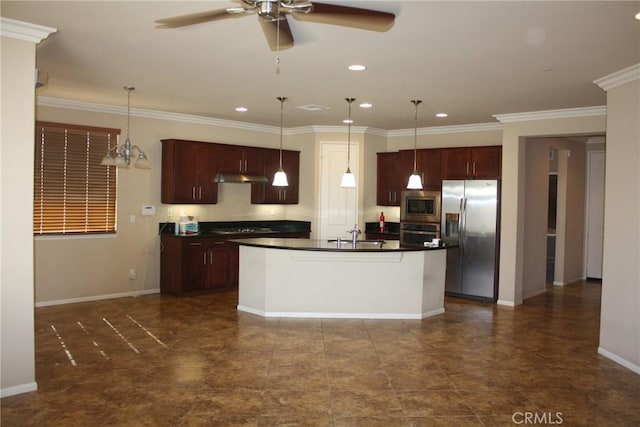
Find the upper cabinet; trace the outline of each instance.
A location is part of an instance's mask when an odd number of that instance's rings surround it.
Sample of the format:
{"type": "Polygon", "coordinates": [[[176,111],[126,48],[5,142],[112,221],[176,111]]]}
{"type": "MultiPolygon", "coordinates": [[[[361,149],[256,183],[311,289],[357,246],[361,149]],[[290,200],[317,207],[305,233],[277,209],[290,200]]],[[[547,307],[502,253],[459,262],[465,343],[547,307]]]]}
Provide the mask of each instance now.
{"type": "Polygon", "coordinates": [[[501,175],[501,146],[484,146],[480,147],[449,148],[442,150],[442,179],[500,179],[501,175]]]}
{"type": "MultiPolygon", "coordinates": [[[[398,152],[377,153],[377,204],[381,206],[399,206],[401,192],[405,190],[410,176],[414,171],[414,150],[402,150],[398,152]]],[[[424,190],[441,190],[441,149],[417,149],[415,153],[415,161],[416,171],[422,179],[424,190]]]]}
{"type": "Polygon", "coordinates": [[[171,139],[162,140],[161,203],[217,204],[218,184],[214,183],[214,178],[218,171],[218,162],[222,151],[221,147],[215,144],[171,139]]]}
{"type": "MultiPolygon", "coordinates": [[[[251,193],[251,203],[256,204],[299,204],[299,175],[300,151],[282,150],[282,165],[283,169],[287,175],[288,183],[288,187],[276,187],[270,183],[258,183],[252,184],[251,193]]],[[[280,151],[272,149],[264,149],[263,154],[264,167],[261,173],[271,180],[280,167],[280,151]]]]}
{"type": "MultiPolygon", "coordinates": [[[[440,190],[442,177],[441,172],[441,149],[419,149],[415,151],[415,159],[416,171],[421,177],[424,190],[440,190]]],[[[413,174],[414,166],[414,150],[400,150],[400,164],[402,165],[404,173],[402,177],[402,185],[406,187],[410,175],[413,174]]]]}
{"type": "Polygon", "coordinates": [[[253,147],[229,145],[224,145],[223,156],[220,165],[220,172],[248,174],[253,175],[259,175],[263,174],[263,163],[262,159],[263,153],[263,149],[257,147],[253,147]]]}
{"type": "MultiPolygon", "coordinates": [[[[270,179],[279,168],[280,162],[280,150],[274,149],[172,139],[162,140],[162,169],[161,202],[171,204],[217,204],[218,184],[213,181],[218,173],[227,173],[266,176],[270,179]]],[[[272,187],[271,182],[247,184],[251,186],[251,204],[297,204],[299,199],[299,165],[300,151],[283,150],[283,168],[287,174],[289,187],[272,187]]]]}
{"type": "Polygon", "coordinates": [[[376,190],[377,196],[377,204],[381,206],[399,206],[400,202],[400,193],[402,189],[399,176],[400,162],[400,156],[398,152],[386,152],[384,153],[377,153],[377,186],[376,190]]]}

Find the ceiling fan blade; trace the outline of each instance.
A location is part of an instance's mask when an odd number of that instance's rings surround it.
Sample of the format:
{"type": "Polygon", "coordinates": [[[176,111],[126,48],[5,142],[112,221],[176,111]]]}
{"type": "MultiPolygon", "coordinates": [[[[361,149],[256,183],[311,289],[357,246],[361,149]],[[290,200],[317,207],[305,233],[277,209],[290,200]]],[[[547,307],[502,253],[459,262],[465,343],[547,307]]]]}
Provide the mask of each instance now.
{"type": "Polygon", "coordinates": [[[277,50],[277,45],[279,45],[279,50],[284,50],[294,46],[294,42],[292,33],[286,17],[285,17],[279,21],[279,44],[277,39],[278,29],[278,21],[274,20],[269,20],[259,19],[262,28],[270,48],[273,52],[277,50]]]}
{"type": "Polygon", "coordinates": [[[303,21],[316,22],[375,31],[387,31],[392,27],[395,19],[395,15],[391,13],[373,10],[331,4],[312,2],[313,7],[310,13],[298,12],[290,13],[294,18],[303,21]]]}
{"type": "Polygon", "coordinates": [[[190,14],[155,20],[158,28],[173,28],[208,22],[229,18],[240,17],[253,11],[238,7],[230,7],[230,8],[214,10],[190,14]]]}

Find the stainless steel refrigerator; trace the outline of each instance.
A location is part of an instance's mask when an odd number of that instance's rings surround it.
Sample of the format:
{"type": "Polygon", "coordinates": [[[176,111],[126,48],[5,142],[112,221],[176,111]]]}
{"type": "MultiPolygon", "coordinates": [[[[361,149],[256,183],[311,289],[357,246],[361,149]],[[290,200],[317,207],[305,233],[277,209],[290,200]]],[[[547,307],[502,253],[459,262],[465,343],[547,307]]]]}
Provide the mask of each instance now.
{"type": "Polygon", "coordinates": [[[445,291],[446,295],[466,297],[488,301],[496,301],[497,297],[498,234],[500,186],[498,180],[443,180],[442,186],[441,204],[442,208],[441,223],[441,237],[444,242],[457,245],[448,249],[445,291]]]}

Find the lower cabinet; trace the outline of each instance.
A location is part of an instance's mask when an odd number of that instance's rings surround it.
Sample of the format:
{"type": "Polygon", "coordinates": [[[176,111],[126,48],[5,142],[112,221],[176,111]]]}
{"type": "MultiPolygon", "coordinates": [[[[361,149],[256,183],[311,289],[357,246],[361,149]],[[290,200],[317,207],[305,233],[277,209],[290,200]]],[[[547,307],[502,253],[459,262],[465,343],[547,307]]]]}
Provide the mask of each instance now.
{"type": "Polygon", "coordinates": [[[237,287],[238,281],[238,245],[214,238],[162,236],[163,249],[161,255],[161,293],[182,295],[206,292],[237,287]]]}
{"type": "MultiPolygon", "coordinates": [[[[237,288],[239,277],[239,245],[219,237],[187,237],[168,234],[162,235],[160,291],[164,294],[171,294],[181,296],[237,288]]],[[[280,238],[309,238],[309,232],[283,232],[275,234],[270,234],[269,237],[280,238]]],[[[249,237],[266,237],[255,235],[249,237]]]]}

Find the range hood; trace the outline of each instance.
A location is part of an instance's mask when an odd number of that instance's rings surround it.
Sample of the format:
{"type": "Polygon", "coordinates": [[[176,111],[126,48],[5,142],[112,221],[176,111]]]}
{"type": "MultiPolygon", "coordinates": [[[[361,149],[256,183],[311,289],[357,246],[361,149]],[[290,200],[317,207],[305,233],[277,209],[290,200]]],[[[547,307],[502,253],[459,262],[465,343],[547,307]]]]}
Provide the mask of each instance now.
{"type": "Polygon", "coordinates": [[[269,179],[265,176],[261,175],[254,175],[235,173],[218,173],[214,179],[215,184],[216,183],[268,183],[269,179]]]}

